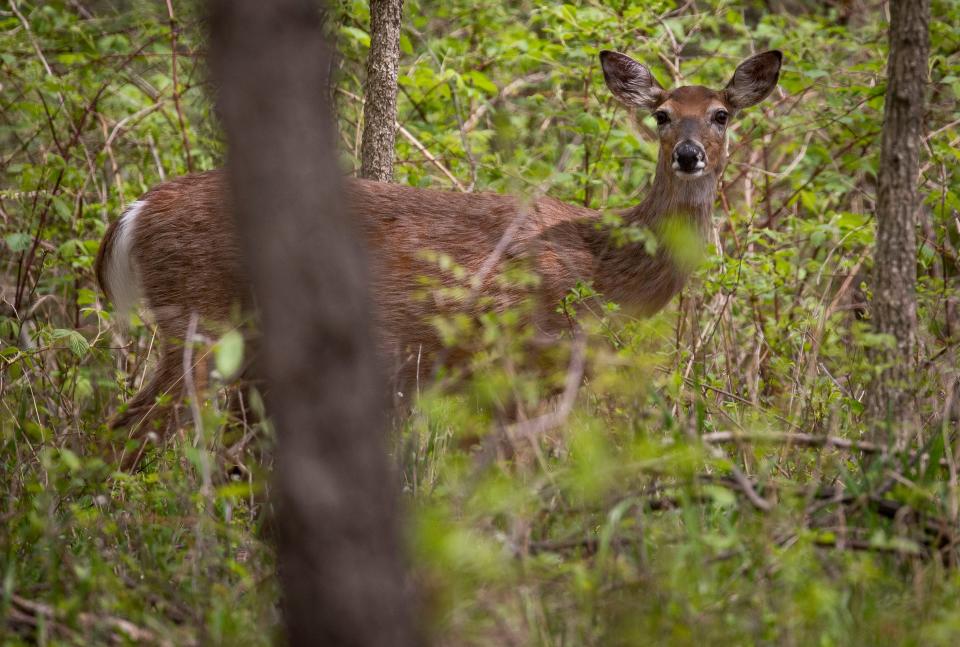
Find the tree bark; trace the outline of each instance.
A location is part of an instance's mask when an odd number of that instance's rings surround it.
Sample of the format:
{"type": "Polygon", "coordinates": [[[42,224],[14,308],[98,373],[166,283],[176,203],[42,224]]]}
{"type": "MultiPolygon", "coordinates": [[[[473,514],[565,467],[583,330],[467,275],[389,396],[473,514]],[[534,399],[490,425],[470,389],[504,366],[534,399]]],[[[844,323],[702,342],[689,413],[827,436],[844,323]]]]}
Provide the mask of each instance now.
{"type": "Polygon", "coordinates": [[[277,428],[276,470],[278,550],[283,612],[290,645],[412,645],[414,639],[404,585],[395,479],[385,452],[385,398],[372,335],[365,258],[358,233],[344,210],[332,133],[327,79],[330,51],[323,41],[317,5],[310,0],[210,0],[211,67],[219,88],[218,105],[230,144],[228,164],[236,222],[260,314],[264,341],[262,351],[271,414],[277,428]]]}
{"type": "Polygon", "coordinates": [[[913,426],[915,409],[911,393],[917,354],[916,241],[917,212],[920,206],[917,187],[920,151],[922,144],[929,47],[930,0],[891,0],[890,7],[889,54],[876,213],[878,226],[874,259],[873,296],[873,314],[876,332],[891,335],[896,341],[895,349],[878,353],[878,361],[888,366],[874,383],[871,396],[872,415],[887,421],[898,433],[901,444],[913,426]]]}
{"type": "Polygon", "coordinates": [[[399,47],[403,0],[370,0],[370,29],[371,43],[366,69],[364,120],[361,148],[361,177],[386,182],[392,181],[396,125],[396,102],[399,65],[399,47]]]}

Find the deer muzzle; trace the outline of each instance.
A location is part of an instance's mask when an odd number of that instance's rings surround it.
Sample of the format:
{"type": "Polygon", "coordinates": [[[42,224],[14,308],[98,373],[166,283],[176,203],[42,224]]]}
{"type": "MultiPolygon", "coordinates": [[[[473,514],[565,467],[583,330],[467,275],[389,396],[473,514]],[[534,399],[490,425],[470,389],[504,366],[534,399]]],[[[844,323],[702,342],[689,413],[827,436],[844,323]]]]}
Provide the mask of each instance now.
{"type": "Polygon", "coordinates": [[[702,146],[697,142],[693,140],[685,140],[678,143],[675,147],[673,153],[672,168],[680,176],[696,177],[702,174],[703,170],[706,166],[706,154],[702,146]]]}

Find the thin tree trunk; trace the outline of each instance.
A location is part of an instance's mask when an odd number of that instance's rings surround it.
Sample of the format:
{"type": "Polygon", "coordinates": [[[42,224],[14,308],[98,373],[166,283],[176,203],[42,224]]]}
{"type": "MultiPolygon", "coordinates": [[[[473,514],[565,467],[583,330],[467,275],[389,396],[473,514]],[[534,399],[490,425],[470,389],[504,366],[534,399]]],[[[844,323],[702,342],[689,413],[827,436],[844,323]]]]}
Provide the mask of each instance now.
{"type": "Polygon", "coordinates": [[[403,0],[370,0],[370,26],[371,44],[366,67],[365,100],[363,116],[364,120],[361,148],[361,177],[386,182],[392,181],[395,138],[397,82],[399,67],[399,46],[403,0]]]}
{"type": "Polygon", "coordinates": [[[916,240],[917,212],[920,206],[917,188],[920,151],[922,144],[929,45],[930,0],[891,0],[890,7],[889,54],[877,202],[877,232],[873,286],[873,314],[877,331],[896,338],[896,348],[878,354],[877,360],[890,366],[874,383],[870,400],[873,415],[889,422],[898,435],[898,442],[903,443],[914,425],[916,412],[911,394],[917,353],[916,240]]]}
{"type": "Polygon", "coordinates": [[[228,165],[236,220],[264,330],[263,359],[271,412],[279,432],[275,471],[279,564],[287,638],[292,645],[410,645],[414,641],[404,587],[395,479],[384,450],[385,400],[372,338],[365,257],[356,232],[344,209],[334,151],[326,77],[330,52],[322,38],[317,5],[310,0],[211,0],[211,68],[220,87],[218,102],[230,145],[228,165]]]}

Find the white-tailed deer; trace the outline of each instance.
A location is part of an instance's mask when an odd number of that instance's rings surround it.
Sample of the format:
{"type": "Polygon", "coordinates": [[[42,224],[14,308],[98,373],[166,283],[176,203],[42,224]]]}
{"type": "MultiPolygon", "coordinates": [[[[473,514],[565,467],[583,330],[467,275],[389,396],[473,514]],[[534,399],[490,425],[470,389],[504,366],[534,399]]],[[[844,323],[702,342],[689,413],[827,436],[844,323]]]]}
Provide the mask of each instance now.
{"type": "MultiPolygon", "coordinates": [[[[513,259],[524,259],[540,279],[533,292],[537,305],[529,321],[543,333],[556,333],[568,325],[555,306],[581,280],[605,297],[647,315],[661,309],[682,287],[691,269],[661,244],[650,254],[643,243],[615,244],[610,231],[598,226],[601,213],[543,196],[529,204],[513,197],[488,193],[456,193],[421,189],[354,179],[344,184],[349,206],[366,236],[370,252],[378,328],[384,348],[396,358],[411,350],[419,359],[436,356],[442,345],[430,317],[452,309],[507,308],[530,296],[530,291],[506,288],[496,281],[496,268],[513,259]],[[422,255],[425,249],[446,255],[479,281],[474,290],[484,297],[452,304],[422,296],[421,275],[443,282],[446,277],[422,255]]],[[[152,380],[133,399],[111,426],[142,428],[154,410],[157,396],[166,392],[175,398],[182,392],[183,364],[181,345],[192,317],[207,323],[228,321],[232,314],[250,307],[242,260],[233,231],[227,183],[222,172],[216,171],[171,180],[147,192],[107,229],[96,264],[97,280],[120,312],[142,297],[156,321],[161,342],[160,359],[152,380]]],[[[639,205],[620,214],[625,223],[638,225],[658,236],[678,220],[701,234],[708,228],[719,179],[726,161],[726,130],[736,113],[768,97],[778,80],[782,56],[777,50],[757,54],[740,63],[724,90],[689,85],[669,91],[660,86],[646,67],[621,53],[605,51],[599,55],[606,83],[616,98],[633,111],[652,112],[658,124],[660,149],[654,184],[639,205]]]]}

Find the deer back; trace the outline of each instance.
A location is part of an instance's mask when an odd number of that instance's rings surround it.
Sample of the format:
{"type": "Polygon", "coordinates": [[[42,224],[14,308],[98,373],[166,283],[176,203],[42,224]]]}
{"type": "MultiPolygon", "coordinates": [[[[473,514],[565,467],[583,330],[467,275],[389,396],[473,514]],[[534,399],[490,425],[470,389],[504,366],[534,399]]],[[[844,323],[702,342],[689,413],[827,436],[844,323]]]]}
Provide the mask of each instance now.
{"type": "MultiPolygon", "coordinates": [[[[361,180],[347,180],[344,186],[350,210],[370,250],[372,290],[383,342],[392,352],[410,343],[430,351],[440,346],[430,318],[438,315],[508,308],[531,296],[540,304],[534,323],[544,330],[560,325],[553,306],[577,280],[591,280],[596,258],[584,233],[592,230],[598,213],[545,197],[526,205],[515,197],[489,193],[453,193],[361,180]],[[522,262],[539,277],[539,283],[532,291],[504,285],[497,279],[502,269],[510,262],[522,262]],[[473,279],[485,272],[479,286],[473,279]]],[[[230,212],[227,178],[221,170],[182,177],[157,186],[139,199],[129,231],[123,232],[123,219],[113,224],[105,236],[97,263],[98,279],[112,296],[109,261],[126,242],[142,297],[164,335],[182,337],[193,312],[205,323],[224,322],[251,306],[243,263],[230,212]]]]}

